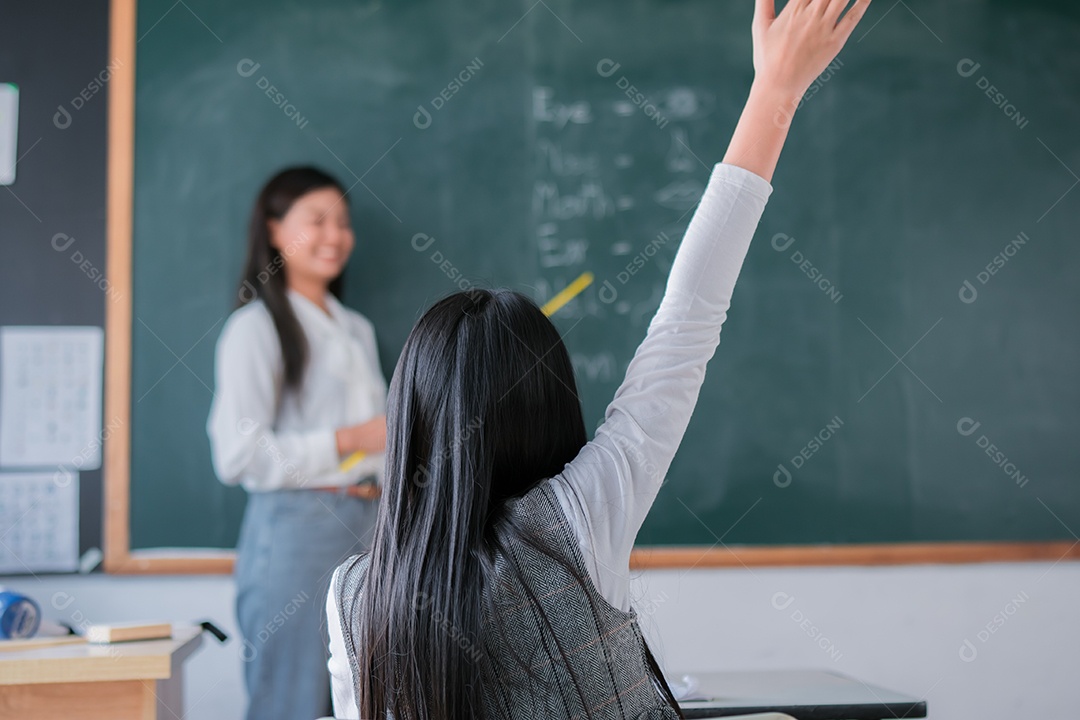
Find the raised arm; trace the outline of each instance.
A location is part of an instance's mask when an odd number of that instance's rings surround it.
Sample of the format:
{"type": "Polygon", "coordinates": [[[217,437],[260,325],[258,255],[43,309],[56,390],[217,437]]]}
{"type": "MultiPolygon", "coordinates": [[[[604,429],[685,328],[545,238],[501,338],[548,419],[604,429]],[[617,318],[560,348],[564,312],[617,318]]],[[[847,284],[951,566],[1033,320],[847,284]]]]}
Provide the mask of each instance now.
{"type": "Polygon", "coordinates": [[[839,51],[869,4],[869,0],[856,0],[843,18],[837,21],[848,0],[791,0],[777,18],[772,0],[758,0],[753,23],[755,81],[722,164],[716,166],[674,260],[665,295],[594,438],[553,481],[557,497],[576,528],[586,562],[599,590],[612,604],[627,610],[628,562],[633,543],[683,437],[698,398],[707,363],[715,351],[731,295],[751,239],[772,189],[770,181],[801,94],[839,51]]]}
{"type": "Polygon", "coordinates": [[[839,17],[851,0],[790,0],[777,17],[773,0],[757,0],[752,25],[754,77],[749,96],[722,162],[744,168],[771,182],[773,174],[793,116],[799,102],[809,86],[837,55],[864,14],[871,0],[855,0],[844,17],[839,17]]]}

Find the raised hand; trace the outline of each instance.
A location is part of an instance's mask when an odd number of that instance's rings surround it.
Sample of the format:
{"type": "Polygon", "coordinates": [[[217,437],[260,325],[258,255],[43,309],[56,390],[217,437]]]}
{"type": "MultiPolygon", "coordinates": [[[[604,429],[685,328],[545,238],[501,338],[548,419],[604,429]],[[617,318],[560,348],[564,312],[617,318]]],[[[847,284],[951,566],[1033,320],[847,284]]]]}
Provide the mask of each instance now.
{"type": "Polygon", "coordinates": [[[757,0],[752,26],[753,60],[756,78],[800,95],[837,55],[866,11],[871,0],[855,0],[841,20],[840,15],[851,0],[790,0],[777,17],[773,0],[757,0]]]}
{"type": "Polygon", "coordinates": [[[855,0],[844,16],[839,17],[851,0],[790,0],[777,17],[773,0],[757,0],[752,29],[755,76],[751,91],[723,161],[749,170],[770,181],[787,135],[787,131],[800,99],[812,82],[837,55],[864,14],[871,0],[855,0]]]}

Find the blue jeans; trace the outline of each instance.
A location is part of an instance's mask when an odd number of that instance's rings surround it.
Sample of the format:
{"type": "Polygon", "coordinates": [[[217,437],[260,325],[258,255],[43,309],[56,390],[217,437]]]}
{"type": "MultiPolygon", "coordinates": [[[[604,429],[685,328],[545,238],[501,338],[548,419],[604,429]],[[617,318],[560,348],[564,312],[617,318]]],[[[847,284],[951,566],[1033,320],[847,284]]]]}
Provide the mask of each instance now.
{"type": "Polygon", "coordinates": [[[312,720],[331,713],[325,606],[330,577],[334,569],[350,555],[369,550],[377,513],[378,502],[348,497],[344,494],[312,490],[250,493],[240,533],[235,570],[238,622],[243,639],[240,651],[249,699],[247,720],[312,720]]]}

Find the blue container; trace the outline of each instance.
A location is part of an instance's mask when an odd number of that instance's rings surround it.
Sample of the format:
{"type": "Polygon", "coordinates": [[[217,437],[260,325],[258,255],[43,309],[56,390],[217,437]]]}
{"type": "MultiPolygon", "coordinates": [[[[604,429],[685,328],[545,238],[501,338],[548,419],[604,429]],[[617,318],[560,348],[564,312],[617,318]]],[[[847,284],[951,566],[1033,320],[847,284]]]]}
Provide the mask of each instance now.
{"type": "Polygon", "coordinates": [[[15,639],[32,637],[38,630],[40,623],[40,607],[30,598],[13,591],[1,590],[0,595],[0,639],[15,639]]]}

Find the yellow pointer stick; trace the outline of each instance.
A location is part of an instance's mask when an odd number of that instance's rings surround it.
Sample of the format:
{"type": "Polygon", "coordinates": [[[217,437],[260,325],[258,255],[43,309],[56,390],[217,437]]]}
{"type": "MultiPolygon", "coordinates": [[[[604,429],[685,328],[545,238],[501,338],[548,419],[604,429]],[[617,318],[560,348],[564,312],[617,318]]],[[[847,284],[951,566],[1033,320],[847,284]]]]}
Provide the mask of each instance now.
{"type": "MultiPolygon", "coordinates": [[[[549,300],[541,309],[544,314],[549,317],[573,299],[593,282],[595,276],[590,272],[583,273],[569,285],[549,300]]],[[[367,455],[361,450],[352,454],[340,463],[339,470],[344,473],[353,467],[367,455]]]]}
{"type": "Polygon", "coordinates": [[[590,272],[583,273],[569,285],[549,300],[541,309],[544,314],[549,317],[580,293],[593,282],[595,276],[590,272]]]}
{"type": "Polygon", "coordinates": [[[339,471],[346,472],[352,468],[366,456],[366,453],[362,451],[357,451],[346,458],[339,464],[339,471]]]}

